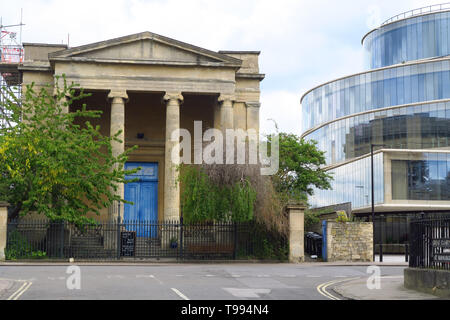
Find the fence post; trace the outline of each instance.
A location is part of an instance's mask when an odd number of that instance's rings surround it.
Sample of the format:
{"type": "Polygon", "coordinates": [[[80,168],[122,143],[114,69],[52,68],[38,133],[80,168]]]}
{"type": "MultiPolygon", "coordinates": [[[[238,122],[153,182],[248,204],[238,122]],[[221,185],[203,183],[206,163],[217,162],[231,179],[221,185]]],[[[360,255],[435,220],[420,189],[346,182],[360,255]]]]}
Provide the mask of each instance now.
{"type": "Polygon", "coordinates": [[[180,258],[182,261],[183,257],[183,216],[181,216],[180,219],[180,239],[179,243],[180,249],[180,258]]]}
{"type": "Polygon", "coordinates": [[[298,204],[287,204],[286,208],[289,219],[289,262],[294,263],[304,262],[305,258],[304,251],[304,214],[305,206],[298,204]]]}
{"type": "MultiPolygon", "coordinates": [[[[119,214],[117,217],[117,260],[120,260],[121,250],[121,217],[119,214]]],[[[119,213],[120,211],[120,201],[118,205],[119,207],[119,213]]]]}
{"type": "Polygon", "coordinates": [[[60,226],[60,250],[59,255],[61,259],[64,258],[64,229],[65,225],[64,221],[61,221],[60,226]]]}
{"type": "Polygon", "coordinates": [[[8,204],[4,202],[0,202],[0,261],[4,261],[5,259],[5,250],[7,242],[7,228],[8,208],[8,204]]]}
{"type": "Polygon", "coordinates": [[[233,259],[236,260],[237,258],[238,242],[238,233],[237,222],[234,222],[234,242],[233,259]]]}

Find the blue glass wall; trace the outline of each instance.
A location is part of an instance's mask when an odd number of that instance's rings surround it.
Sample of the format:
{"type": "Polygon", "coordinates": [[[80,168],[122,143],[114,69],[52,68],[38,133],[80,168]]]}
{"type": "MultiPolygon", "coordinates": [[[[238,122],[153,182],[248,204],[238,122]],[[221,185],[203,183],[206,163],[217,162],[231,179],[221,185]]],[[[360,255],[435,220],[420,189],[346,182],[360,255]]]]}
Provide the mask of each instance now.
{"type": "MultiPolygon", "coordinates": [[[[327,172],[333,174],[334,180],[331,182],[332,190],[322,190],[314,189],[315,195],[308,200],[312,208],[316,208],[328,206],[331,204],[338,204],[352,202],[352,208],[356,208],[367,207],[371,205],[371,161],[370,156],[329,171],[327,172]]],[[[375,204],[380,204],[384,202],[384,184],[383,153],[374,154],[374,175],[376,178],[374,181],[375,204]]]]}
{"type": "Polygon", "coordinates": [[[432,62],[392,68],[353,76],[324,85],[315,89],[307,94],[302,101],[302,122],[304,132],[320,124],[346,116],[361,112],[399,105],[450,98],[450,60],[432,62]]]}
{"type": "Polygon", "coordinates": [[[423,200],[446,201],[450,201],[450,154],[442,153],[424,153],[422,160],[392,160],[392,200],[423,200]]]}
{"type": "Polygon", "coordinates": [[[368,68],[373,69],[415,60],[445,56],[450,54],[450,12],[441,12],[408,19],[383,26],[369,34],[363,41],[366,55],[366,64],[368,68]]]}
{"type": "Polygon", "coordinates": [[[406,149],[441,148],[450,147],[450,102],[442,102],[440,103],[424,104],[369,113],[334,122],[323,127],[306,136],[305,140],[317,140],[319,149],[326,152],[327,164],[333,164],[368,154],[370,150],[370,144],[384,144],[387,148],[406,149]]]}

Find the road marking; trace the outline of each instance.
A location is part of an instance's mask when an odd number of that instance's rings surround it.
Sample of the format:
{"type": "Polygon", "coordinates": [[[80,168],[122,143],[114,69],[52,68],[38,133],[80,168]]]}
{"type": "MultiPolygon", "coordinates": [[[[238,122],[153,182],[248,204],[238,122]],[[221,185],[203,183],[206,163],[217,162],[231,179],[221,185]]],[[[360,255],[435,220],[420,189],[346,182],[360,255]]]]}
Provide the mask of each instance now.
{"type": "Polygon", "coordinates": [[[164,283],[162,281],[157,278],[153,275],[150,275],[150,278],[155,279],[158,283],[162,285],[164,283]]]}
{"type": "Polygon", "coordinates": [[[231,277],[235,278],[239,278],[242,276],[238,275],[231,275],[231,277]]]}
{"type": "Polygon", "coordinates": [[[215,277],[215,275],[205,275],[205,277],[215,277]]]}
{"type": "Polygon", "coordinates": [[[14,300],[18,300],[23,293],[24,293],[31,287],[32,283],[30,281],[27,286],[17,295],[14,298],[14,300]]]}
{"type": "Polygon", "coordinates": [[[24,282],[20,288],[10,296],[7,300],[17,300],[24,292],[28,290],[32,283],[33,282],[24,281],[24,282]]]}
{"type": "Polygon", "coordinates": [[[172,290],[179,296],[184,300],[190,300],[190,299],[178,290],[175,288],[171,288],[171,290],[172,290]]]}
{"type": "Polygon", "coordinates": [[[269,275],[257,275],[258,278],[268,278],[271,276],[269,275]]]}
{"type": "Polygon", "coordinates": [[[336,284],[353,280],[360,279],[360,277],[355,277],[357,278],[348,278],[344,280],[334,280],[321,284],[318,286],[317,287],[317,291],[322,295],[332,300],[342,300],[338,297],[333,295],[329,292],[327,290],[328,287],[336,284]]]}
{"type": "Polygon", "coordinates": [[[321,276],[309,275],[306,276],[309,278],[321,278],[321,276]]]}
{"type": "Polygon", "coordinates": [[[271,290],[269,289],[252,289],[232,288],[222,288],[226,291],[232,295],[239,298],[260,298],[261,293],[262,294],[270,294],[271,290]]]}

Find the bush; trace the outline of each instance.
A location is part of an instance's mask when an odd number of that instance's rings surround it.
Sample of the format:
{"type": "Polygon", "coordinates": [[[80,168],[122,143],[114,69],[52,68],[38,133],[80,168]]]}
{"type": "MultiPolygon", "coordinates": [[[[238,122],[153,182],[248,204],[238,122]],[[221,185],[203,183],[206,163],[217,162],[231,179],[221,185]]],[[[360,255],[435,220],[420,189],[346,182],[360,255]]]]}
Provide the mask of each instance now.
{"type": "Polygon", "coordinates": [[[350,220],[347,215],[345,211],[338,211],[337,214],[336,222],[338,222],[345,223],[350,221],[350,220]]]}
{"type": "Polygon", "coordinates": [[[181,203],[184,221],[187,223],[195,223],[211,221],[217,221],[224,222],[228,221],[239,222],[249,221],[253,219],[254,207],[256,199],[256,193],[247,179],[243,179],[230,185],[214,183],[210,177],[205,173],[204,169],[191,166],[186,166],[181,169],[180,180],[182,184],[181,203]]]}
{"type": "Polygon", "coordinates": [[[33,251],[28,242],[27,238],[25,237],[19,232],[15,230],[8,235],[7,245],[5,249],[5,256],[6,260],[29,259],[41,259],[47,257],[46,252],[40,251],[33,251]]]}

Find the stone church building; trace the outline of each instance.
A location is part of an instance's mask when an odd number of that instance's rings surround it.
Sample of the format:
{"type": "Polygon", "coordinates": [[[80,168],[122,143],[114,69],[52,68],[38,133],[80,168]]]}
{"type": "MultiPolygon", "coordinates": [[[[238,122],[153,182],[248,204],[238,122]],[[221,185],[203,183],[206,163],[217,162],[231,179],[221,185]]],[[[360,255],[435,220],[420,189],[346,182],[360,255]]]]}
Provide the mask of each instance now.
{"type": "MultiPolygon", "coordinates": [[[[81,103],[86,103],[89,109],[103,111],[102,117],[91,121],[94,125],[99,124],[104,135],[123,129],[123,143],[114,143],[112,152],[116,155],[135,145],[140,146],[129,158],[126,168],[143,167],[137,175],[140,181],[127,184],[118,189],[126,200],[134,202],[134,206],[126,205],[121,214],[126,220],[177,220],[180,216],[180,193],[177,183],[177,171],[171,160],[171,151],[174,143],[170,141],[170,134],[177,128],[187,129],[194,137],[194,121],[202,121],[203,132],[209,128],[226,129],[253,129],[259,132],[260,83],[265,77],[259,71],[257,51],[211,51],[149,32],[143,32],[137,34],[71,48],[63,45],[24,43],[25,59],[18,69],[22,74],[24,86],[33,82],[37,88],[54,83],[56,76],[65,74],[68,83],[74,82],[92,95],[79,103],[70,106],[69,113],[81,107],[81,103]]],[[[106,209],[99,219],[103,221],[114,217],[106,209]]]]}

